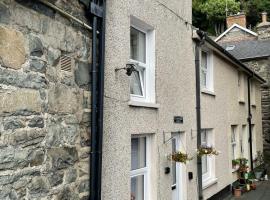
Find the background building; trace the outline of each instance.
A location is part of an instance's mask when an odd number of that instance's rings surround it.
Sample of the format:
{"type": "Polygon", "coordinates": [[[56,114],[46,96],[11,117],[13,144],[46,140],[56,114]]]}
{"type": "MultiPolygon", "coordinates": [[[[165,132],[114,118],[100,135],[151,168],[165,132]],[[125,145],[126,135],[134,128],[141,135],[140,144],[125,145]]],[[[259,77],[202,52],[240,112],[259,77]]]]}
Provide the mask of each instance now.
{"type": "MultiPolygon", "coordinates": [[[[269,86],[270,76],[270,60],[269,62],[270,54],[270,24],[267,20],[267,13],[262,13],[262,22],[257,25],[257,33],[250,30],[246,29],[245,24],[237,24],[239,19],[230,18],[230,20],[234,25],[230,27],[222,34],[215,40],[220,44],[233,55],[256,72],[266,80],[266,83],[262,85],[261,89],[262,91],[262,120],[263,126],[264,148],[265,157],[269,163],[270,153],[270,109],[269,111],[270,103],[270,90],[269,86]]],[[[245,18],[245,15],[242,16],[245,18]]]]}

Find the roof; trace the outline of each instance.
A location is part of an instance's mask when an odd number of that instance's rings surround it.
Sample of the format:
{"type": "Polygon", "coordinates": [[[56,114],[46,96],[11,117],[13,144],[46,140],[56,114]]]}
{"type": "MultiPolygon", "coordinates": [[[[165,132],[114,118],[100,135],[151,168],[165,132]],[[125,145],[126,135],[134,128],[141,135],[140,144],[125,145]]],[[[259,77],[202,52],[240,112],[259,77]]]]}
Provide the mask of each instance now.
{"type": "Polygon", "coordinates": [[[233,24],[231,27],[224,32],[217,38],[216,37],[215,42],[217,42],[228,33],[233,29],[236,28],[238,28],[243,31],[249,33],[249,34],[254,36],[258,36],[258,34],[252,31],[237,24],[233,24]]]}
{"type": "Polygon", "coordinates": [[[217,52],[232,63],[236,66],[243,70],[244,71],[249,75],[253,77],[257,80],[262,83],[263,83],[267,82],[259,75],[248,67],[235,57],[227,51],[217,43],[208,36],[207,35],[205,32],[198,30],[196,31],[200,38],[200,39],[205,41],[212,46],[215,50],[217,52]]]}
{"type": "Polygon", "coordinates": [[[238,59],[243,60],[247,59],[251,59],[265,57],[269,57],[270,55],[270,40],[250,40],[248,41],[231,42],[225,43],[220,44],[223,48],[227,50],[227,51],[238,59]]]}

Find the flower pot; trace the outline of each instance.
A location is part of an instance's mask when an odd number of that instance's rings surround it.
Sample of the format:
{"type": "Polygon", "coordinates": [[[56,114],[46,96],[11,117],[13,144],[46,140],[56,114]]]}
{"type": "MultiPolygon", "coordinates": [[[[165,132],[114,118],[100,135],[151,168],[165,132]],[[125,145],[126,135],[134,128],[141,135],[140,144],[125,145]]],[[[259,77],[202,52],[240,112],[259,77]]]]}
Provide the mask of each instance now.
{"type": "Polygon", "coordinates": [[[234,191],[234,196],[236,197],[240,197],[242,193],[240,188],[235,188],[234,191]]]}
{"type": "Polygon", "coordinates": [[[254,183],[253,182],[250,186],[252,190],[256,190],[256,184],[254,183]]]}
{"type": "Polygon", "coordinates": [[[258,179],[259,180],[262,176],[263,172],[259,171],[258,171],[254,173],[256,174],[255,175],[256,179],[258,179]]]}

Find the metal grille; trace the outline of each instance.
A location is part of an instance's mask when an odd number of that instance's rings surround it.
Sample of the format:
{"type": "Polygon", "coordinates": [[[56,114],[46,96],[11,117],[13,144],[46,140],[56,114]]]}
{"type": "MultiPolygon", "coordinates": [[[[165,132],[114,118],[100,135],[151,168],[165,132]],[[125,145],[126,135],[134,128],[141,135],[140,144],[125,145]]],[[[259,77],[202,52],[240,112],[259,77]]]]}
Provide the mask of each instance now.
{"type": "Polygon", "coordinates": [[[69,72],[71,72],[72,68],[72,58],[68,56],[62,55],[60,59],[60,62],[61,70],[69,72]]]}

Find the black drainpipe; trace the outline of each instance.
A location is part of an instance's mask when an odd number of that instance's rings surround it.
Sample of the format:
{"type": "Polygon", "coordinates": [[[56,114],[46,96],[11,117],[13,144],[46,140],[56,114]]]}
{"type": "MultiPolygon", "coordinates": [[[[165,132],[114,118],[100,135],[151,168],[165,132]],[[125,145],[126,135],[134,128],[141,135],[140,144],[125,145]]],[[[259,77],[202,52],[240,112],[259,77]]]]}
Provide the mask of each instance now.
{"type": "Polygon", "coordinates": [[[92,34],[92,63],[90,67],[91,69],[91,101],[91,137],[90,168],[90,200],[101,200],[102,171],[102,154],[103,132],[103,115],[104,93],[104,73],[105,51],[105,26],[106,0],[82,0],[80,1],[86,5],[89,20],[92,25],[93,29],[92,34]]]}
{"type": "Polygon", "coordinates": [[[98,200],[101,200],[102,177],[102,155],[103,135],[103,121],[104,101],[104,83],[105,55],[105,29],[106,17],[105,19],[106,11],[106,0],[102,0],[103,17],[102,18],[100,22],[99,47],[100,50],[99,59],[100,66],[99,71],[98,86],[99,90],[98,95],[98,117],[99,115],[98,122],[98,136],[99,156],[98,171],[99,175],[98,182],[99,193],[98,196],[98,200]]]}
{"type": "Polygon", "coordinates": [[[250,79],[254,77],[252,76],[255,74],[251,74],[253,75],[249,76],[247,80],[248,80],[248,116],[249,132],[249,141],[248,139],[249,143],[250,157],[250,166],[252,171],[253,169],[253,157],[252,152],[253,154],[252,143],[252,126],[251,119],[252,121],[251,105],[250,98],[251,100],[250,94],[251,96],[250,91],[251,83],[250,79]]]}
{"type": "MultiPolygon", "coordinates": [[[[204,42],[204,33],[200,31],[197,31],[197,33],[200,37],[200,40],[196,40],[195,43],[196,43],[195,50],[195,64],[196,84],[196,111],[197,129],[197,148],[199,149],[201,145],[201,98],[200,93],[201,95],[200,86],[200,47],[204,42]]],[[[197,156],[197,163],[198,191],[198,199],[201,200],[203,199],[202,178],[202,161],[200,156],[197,156]]]]}

